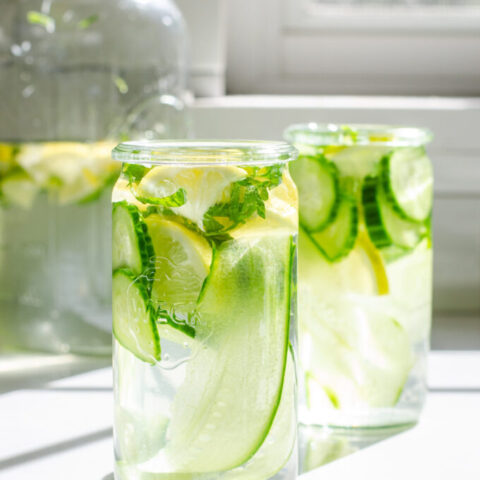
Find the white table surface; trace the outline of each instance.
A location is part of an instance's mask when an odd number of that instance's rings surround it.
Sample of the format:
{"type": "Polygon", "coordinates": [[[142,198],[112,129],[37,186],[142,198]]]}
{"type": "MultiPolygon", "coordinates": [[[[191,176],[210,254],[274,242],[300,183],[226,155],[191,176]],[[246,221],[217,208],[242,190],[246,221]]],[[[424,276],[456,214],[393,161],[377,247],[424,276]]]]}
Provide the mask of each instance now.
{"type": "MultiPolygon", "coordinates": [[[[111,369],[105,366],[108,360],[80,359],[74,357],[28,356],[11,355],[0,358],[0,480],[111,480],[112,462],[112,386],[111,369]]],[[[480,480],[480,351],[437,351],[430,354],[429,396],[421,421],[416,427],[353,453],[301,476],[301,480],[348,480],[352,478],[374,480],[419,479],[480,480]]]]}

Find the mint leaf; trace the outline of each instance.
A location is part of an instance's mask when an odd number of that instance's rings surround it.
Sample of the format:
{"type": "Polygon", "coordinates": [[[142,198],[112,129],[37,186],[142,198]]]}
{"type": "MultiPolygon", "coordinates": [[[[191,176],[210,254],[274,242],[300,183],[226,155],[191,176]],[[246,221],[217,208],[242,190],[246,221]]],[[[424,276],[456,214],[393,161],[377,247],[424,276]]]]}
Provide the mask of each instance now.
{"type": "Polygon", "coordinates": [[[269,189],[276,187],[282,182],[282,177],[284,165],[279,164],[267,167],[251,167],[246,171],[249,171],[249,176],[243,180],[233,183],[229,201],[215,204],[206,212],[203,219],[203,223],[205,231],[208,236],[214,236],[221,238],[227,232],[240,225],[245,223],[249,218],[256,214],[262,218],[266,217],[265,204],[269,197],[269,189]]]}
{"type": "Polygon", "coordinates": [[[127,177],[129,181],[129,186],[133,183],[138,183],[143,177],[149,169],[144,166],[136,164],[126,164],[123,168],[123,172],[127,177]]]}
{"type": "Polygon", "coordinates": [[[159,198],[155,197],[146,197],[135,195],[136,199],[143,203],[148,204],[157,205],[165,207],[179,207],[185,204],[187,200],[187,194],[185,189],[180,188],[171,195],[164,197],[159,198]]]}

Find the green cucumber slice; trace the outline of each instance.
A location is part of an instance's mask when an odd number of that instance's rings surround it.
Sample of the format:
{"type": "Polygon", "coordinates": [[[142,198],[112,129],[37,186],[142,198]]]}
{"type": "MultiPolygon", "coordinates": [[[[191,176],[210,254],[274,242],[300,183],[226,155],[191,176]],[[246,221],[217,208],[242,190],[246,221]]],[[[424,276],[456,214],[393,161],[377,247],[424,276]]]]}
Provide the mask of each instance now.
{"type": "Polygon", "coordinates": [[[383,185],[388,199],[392,204],[396,212],[403,218],[415,222],[423,222],[428,219],[432,211],[433,195],[433,176],[432,165],[423,147],[419,148],[398,148],[383,158],[381,164],[383,185]]]}
{"type": "Polygon", "coordinates": [[[113,232],[112,237],[113,248],[112,255],[112,264],[113,270],[120,268],[129,268],[134,274],[139,275],[147,268],[154,254],[153,248],[145,225],[140,212],[137,207],[123,201],[113,204],[112,223],[113,232]]]}
{"type": "Polygon", "coordinates": [[[196,340],[183,384],[177,392],[172,409],[172,416],[168,434],[169,444],[157,457],[139,466],[141,470],[151,472],[201,473],[231,470],[247,462],[261,447],[270,430],[279,406],[285,377],[290,323],[290,286],[292,270],[292,238],[288,235],[273,235],[261,237],[250,236],[224,242],[215,252],[210,274],[200,295],[196,319],[196,340]]]}
{"type": "Polygon", "coordinates": [[[379,178],[375,176],[369,176],[365,178],[362,190],[362,199],[365,221],[370,238],[377,248],[381,248],[388,247],[392,245],[409,249],[414,248],[428,233],[428,227],[424,224],[420,224],[403,219],[397,213],[388,199],[385,193],[381,182],[379,178]]]}
{"type": "Polygon", "coordinates": [[[336,215],[338,199],[338,171],[334,164],[319,155],[315,157],[309,156],[303,156],[290,164],[290,172],[292,177],[298,188],[299,194],[299,203],[300,221],[303,227],[309,231],[319,231],[329,225],[336,215]]]}
{"type": "Polygon", "coordinates": [[[297,425],[295,411],[296,375],[293,351],[290,345],[285,372],[285,376],[281,400],[274,421],[266,439],[261,447],[253,457],[244,465],[225,474],[225,480],[248,480],[269,479],[274,477],[286,464],[290,458],[295,447],[296,441],[297,425]]]}
{"type": "Polygon", "coordinates": [[[118,269],[113,275],[112,291],[113,309],[113,332],[115,337],[121,345],[141,360],[153,364],[160,360],[160,344],[156,325],[147,290],[142,280],[129,269],[118,269]]]}
{"type": "Polygon", "coordinates": [[[309,233],[309,235],[315,245],[329,261],[334,262],[339,260],[346,256],[354,247],[358,232],[358,210],[355,199],[344,196],[340,202],[335,220],[321,232],[309,233]]]}
{"type": "Polygon", "coordinates": [[[408,333],[400,323],[369,300],[359,303],[359,296],[352,299],[344,297],[339,305],[317,306],[317,310],[309,309],[310,318],[304,318],[308,323],[304,323],[301,350],[309,354],[302,359],[305,367],[307,393],[312,410],[327,409],[331,411],[338,411],[341,417],[341,410],[364,411],[364,407],[391,407],[397,403],[402,392],[413,364],[413,356],[408,333]]]}

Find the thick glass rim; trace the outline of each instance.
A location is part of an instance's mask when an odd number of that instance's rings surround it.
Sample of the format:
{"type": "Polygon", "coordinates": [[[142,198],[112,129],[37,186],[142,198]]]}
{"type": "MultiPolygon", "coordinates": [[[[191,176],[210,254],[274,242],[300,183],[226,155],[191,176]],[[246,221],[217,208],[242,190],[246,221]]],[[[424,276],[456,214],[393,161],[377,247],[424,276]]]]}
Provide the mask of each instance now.
{"type": "Polygon", "coordinates": [[[400,147],[398,146],[415,147],[422,146],[431,142],[433,138],[433,134],[429,129],[418,127],[378,124],[331,124],[310,122],[312,123],[295,124],[288,127],[284,132],[284,138],[291,143],[294,144],[313,146],[326,146],[330,145],[347,146],[364,146],[371,145],[400,147]]]}
{"type": "Polygon", "coordinates": [[[286,163],[296,158],[298,154],[297,150],[287,142],[281,141],[235,140],[146,140],[144,141],[133,141],[123,142],[112,150],[112,159],[127,163],[136,163],[158,165],[187,165],[206,166],[214,164],[227,165],[270,165],[278,163],[286,163]]]}

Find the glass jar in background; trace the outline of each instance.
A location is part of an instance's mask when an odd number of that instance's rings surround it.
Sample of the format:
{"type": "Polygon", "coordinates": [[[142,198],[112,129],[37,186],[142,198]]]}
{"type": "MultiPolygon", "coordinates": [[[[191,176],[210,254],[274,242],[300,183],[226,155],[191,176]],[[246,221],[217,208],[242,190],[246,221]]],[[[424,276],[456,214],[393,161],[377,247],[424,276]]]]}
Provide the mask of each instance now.
{"type": "Polygon", "coordinates": [[[187,126],[183,104],[185,77],[185,29],[181,15],[171,0],[3,0],[0,5],[0,202],[0,346],[58,352],[105,354],[111,351],[110,267],[111,263],[110,228],[110,204],[111,188],[119,172],[118,164],[110,159],[110,151],[121,138],[185,137],[187,126]]]}
{"type": "Polygon", "coordinates": [[[300,150],[300,156],[289,168],[299,190],[300,214],[298,295],[300,354],[304,395],[299,417],[303,424],[348,427],[382,427],[414,423],[418,418],[426,395],[426,367],[431,319],[432,269],[432,238],[431,223],[433,180],[432,165],[423,148],[431,139],[431,133],[423,129],[370,125],[337,126],[311,123],[290,126],[284,136],[300,150]]]}
{"type": "Polygon", "coordinates": [[[127,480],[143,477],[240,478],[289,480],[297,477],[296,423],[295,324],[296,241],[298,225],[297,193],[286,164],[296,156],[296,150],[284,142],[130,142],[119,145],[114,151],[113,157],[123,162],[122,173],[113,191],[113,310],[116,479],[127,480]]]}

